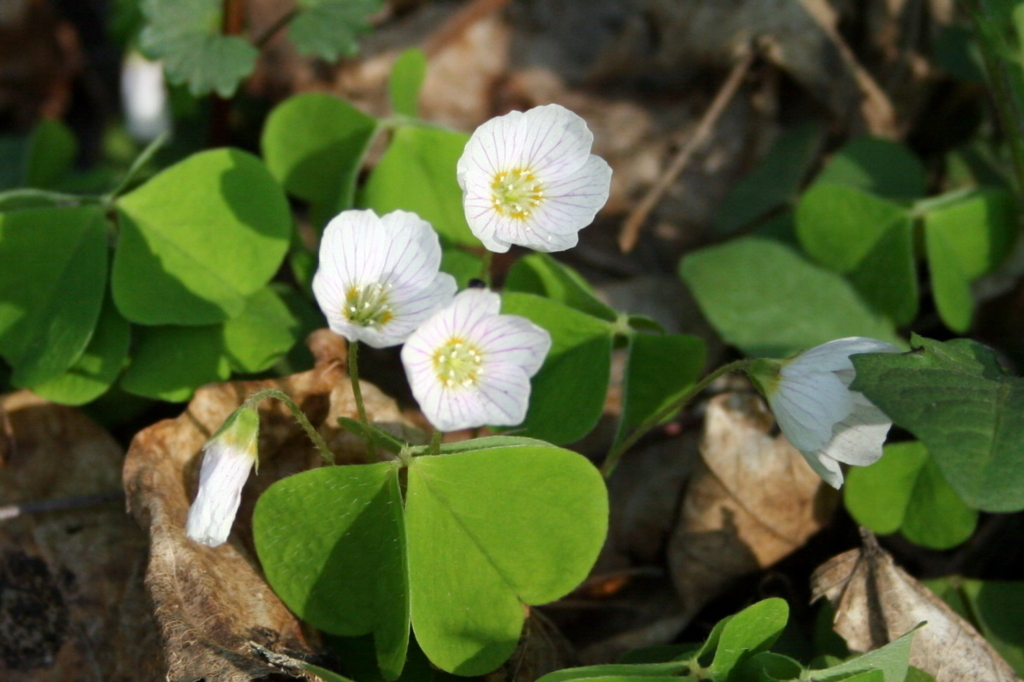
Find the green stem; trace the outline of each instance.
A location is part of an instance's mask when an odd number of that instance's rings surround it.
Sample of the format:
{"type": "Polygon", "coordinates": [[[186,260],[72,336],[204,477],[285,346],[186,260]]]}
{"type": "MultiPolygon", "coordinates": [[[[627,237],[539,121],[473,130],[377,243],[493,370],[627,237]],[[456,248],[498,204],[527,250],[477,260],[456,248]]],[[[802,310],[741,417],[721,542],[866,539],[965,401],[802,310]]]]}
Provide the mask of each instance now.
{"type": "Polygon", "coordinates": [[[270,388],[260,390],[248,398],[242,406],[254,408],[265,398],[274,398],[285,404],[313,442],[325,462],[329,464],[334,464],[334,457],[320,434],[312,425],[308,418],[298,405],[287,395],[280,390],[270,388]]]}
{"type": "Polygon", "coordinates": [[[430,454],[435,456],[440,454],[440,448],[443,435],[441,431],[435,429],[432,434],[429,452],[430,454]]]}
{"type": "Polygon", "coordinates": [[[124,192],[137,175],[144,165],[150,161],[153,156],[166,142],[169,135],[168,131],[164,131],[160,135],[147,145],[135,159],[116,187],[102,198],[102,203],[108,207],[124,192]]]}
{"type": "Polygon", "coordinates": [[[379,459],[375,446],[372,439],[372,433],[370,425],[365,409],[359,381],[358,358],[359,341],[351,341],[348,350],[348,372],[352,383],[353,393],[357,408],[358,416],[363,427],[369,452],[374,459],[379,459]]]}
{"type": "Polygon", "coordinates": [[[647,419],[625,439],[616,446],[612,448],[601,467],[601,472],[606,479],[610,476],[624,453],[637,442],[640,438],[667,418],[679,410],[715,380],[724,375],[737,370],[745,370],[752,361],[745,359],[723,365],[692,386],[667,406],[647,419]]]}
{"type": "Polygon", "coordinates": [[[61,206],[75,207],[85,204],[97,204],[103,202],[99,197],[91,196],[82,196],[46,190],[30,188],[21,188],[0,192],[0,207],[7,202],[22,200],[40,200],[50,202],[54,205],[61,206]]]}
{"type": "Polygon", "coordinates": [[[485,250],[482,258],[482,262],[479,277],[485,284],[487,288],[491,287],[492,280],[491,275],[491,270],[493,254],[490,250],[485,250]]]}

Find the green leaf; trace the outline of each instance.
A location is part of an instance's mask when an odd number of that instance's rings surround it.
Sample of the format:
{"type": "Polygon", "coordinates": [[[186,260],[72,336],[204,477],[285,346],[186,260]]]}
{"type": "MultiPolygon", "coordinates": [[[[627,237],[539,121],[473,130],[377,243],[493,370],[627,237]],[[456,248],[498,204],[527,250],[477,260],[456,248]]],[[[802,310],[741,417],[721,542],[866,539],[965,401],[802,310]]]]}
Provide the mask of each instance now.
{"type": "Polygon", "coordinates": [[[795,202],[797,195],[811,165],[817,157],[824,138],[825,128],[819,123],[799,125],[782,133],[756,169],[732,188],[722,203],[715,221],[715,230],[724,233],[731,233],[757,220],[778,209],[795,202]]]}
{"type": "Polygon", "coordinates": [[[480,275],[482,268],[482,259],[458,247],[442,247],[442,256],[440,270],[452,275],[456,280],[459,290],[467,287],[469,282],[480,275]]]}
{"type": "Polygon", "coordinates": [[[585,579],[602,545],[607,527],[607,495],[602,478],[592,464],[580,455],[546,445],[502,447],[413,459],[408,468],[406,507],[403,515],[396,462],[321,468],[279,480],[260,497],[253,516],[254,540],[267,578],[288,606],[307,622],[328,632],[350,636],[373,632],[380,665],[389,680],[401,673],[411,621],[420,646],[434,664],[456,674],[478,675],[496,668],[513,652],[521,633],[525,606],[546,603],[564,595],[585,579]]]}
{"type": "Polygon", "coordinates": [[[406,566],[406,526],[396,464],[388,462],[375,464],[327,467],[305,472],[278,481],[260,497],[255,508],[253,522],[254,541],[267,578],[283,601],[303,620],[327,632],[347,636],[373,633],[378,663],[387,679],[396,679],[404,666],[409,635],[409,579],[406,566]]]}
{"type": "Polygon", "coordinates": [[[773,682],[797,679],[805,669],[797,661],[787,656],[767,651],[762,651],[745,660],[738,668],[734,678],[741,680],[749,680],[753,682],[773,682]]]}
{"type": "Polygon", "coordinates": [[[419,117],[418,102],[420,90],[426,73],[427,59],[423,51],[416,48],[411,48],[404,51],[397,59],[393,65],[389,81],[389,93],[392,109],[394,113],[414,118],[419,117]]]}
{"type": "Polygon", "coordinates": [[[304,669],[315,674],[325,682],[354,682],[354,681],[337,673],[334,672],[309,663],[304,663],[303,666],[304,669]]]}
{"type": "Polygon", "coordinates": [[[888,534],[901,530],[904,536],[917,544],[935,549],[949,549],[967,540],[976,528],[978,514],[964,504],[949,485],[921,442],[906,442],[886,446],[882,458],[872,466],[851,468],[844,492],[844,499],[847,509],[858,523],[880,534],[888,534]]]}
{"type": "Polygon", "coordinates": [[[597,318],[613,322],[618,318],[618,313],[596,297],[589,284],[578,272],[545,253],[534,253],[525,256],[516,261],[507,274],[504,287],[504,291],[528,293],[546,297],[597,318]]]}
{"type": "Polygon", "coordinates": [[[547,442],[538,439],[513,436],[500,435],[498,436],[490,436],[468,440],[442,444],[440,448],[440,454],[452,454],[456,453],[517,446],[549,446],[547,442]]]}
{"type": "Polygon", "coordinates": [[[25,187],[50,188],[64,175],[69,171],[77,153],[77,142],[73,134],[61,121],[45,118],[33,129],[30,139],[30,145],[25,172],[25,187]]]}
{"type": "Polygon", "coordinates": [[[290,98],[275,107],[268,117],[261,138],[261,149],[268,169],[289,193],[310,203],[317,214],[319,224],[352,205],[361,162],[366,149],[378,130],[378,122],[343,100],[323,93],[304,93],[290,98]]]}
{"type": "Polygon", "coordinates": [[[187,84],[191,94],[197,97],[216,91],[222,98],[231,98],[240,81],[251,74],[255,66],[258,50],[241,37],[221,35],[223,0],[143,0],[141,7],[148,23],[139,36],[140,47],[152,59],[162,60],[169,80],[174,84],[187,84]]]}
{"type": "Polygon", "coordinates": [[[632,650],[621,656],[617,663],[628,663],[632,664],[643,663],[661,663],[672,661],[688,659],[695,655],[701,646],[692,644],[685,644],[656,645],[632,650]]]}
{"type": "Polygon", "coordinates": [[[885,314],[897,324],[909,324],[916,316],[918,304],[918,291],[914,249],[914,230],[910,212],[901,206],[854,187],[818,182],[803,195],[796,209],[795,220],[796,233],[804,250],[821,264],[835,271],[846,274],[865,300],[877,311],[885,314]]]}
{"type": "Polygon", "coordinates": [[[114,299],[121,313],[132,322],[148,325],[199,325],[220,322],[243,313],[248,297],[263,287],[276,272],[287,250],[291,232],[291,215],[281,188],[258,159],[240,150],[222,149],[198,153],[158,174],[139,188],[120,198],[117,203],[121,232],[113,264],[112,283],[114,299]]]}
{"type": "Polygon", "coordinates": [[[866,336],[905,345],[896,335],[891,323],[871,311],[841,276],[808,262],[791,249],[770,239],[748,237],[692,253],[681,261],[680,274],[693,293],[703,313],[726,341],[752,356],[783,356],[839,338],[850,336],[866,336]]]}
{"type": "Polygon", "coordinates": [[[550,332],[553,345],[540,371],[532,379],[532,393],[526,419],[516,432],[558,444],[572,443],[593,430],[602,412],[609,383],[613,327],[607,323],[551,300],[529,294],[505,293],[502,297],[502,313],[522,315],[550,332]]]}
{"type": "Polygon", "coordinates": [[[669,661],[665,662],[629,664],[619,663],[587,666],[558,670],[542,676],[537,682],[568,682],[572,680],[615,680],[619,681],[629,679],[649,680],[653,678],[661,680],[678,680],[681,673],[686,673],[690,664],[686,661],[669,661]]]}
{"type": "Polygon", "coordinates": [[[777,598],[770,598],[757,603],[734,615],[721,631],[710,670],[713,681],[724,681],[728,679],[733,668],[747,657],[769,649],[785,628],[789,615],[789,607],[785,600],[777,598]]]}
{"type": "Polygon", "coordinates": [[[926,191],[925,170],[919,159],[903,145],[884,139],[864,136],[852,140],[842,147],[830,160],[819,175],[817,181],[857,188],[894,200],[910,200],[923,196],[926,191]]]}
{"type": "Polygon", "coordinates": [[[1020,467],[1020,454],[1024,449],[1024,381],[1005,373],[991,350],[971,340],[959,339],[943,343],[915,336],[912,341],[914,352],[903,354],[868,354],[851,356],[857,372],[851,388],[862,392],[894,421],[924,443],[950,485],[969,507],[985,511],[1008,512],[1024,509],[1024,468],[1020,467]]]}
{"type": "Polygon", "coordinates": [[[969,329],[973,312],[973,299],[970,288],[971,282],[993,270],[1008,254],[1017,236],[1018,210],[1011,194],[1002,190],[986,188],[957,193],[925,213],[924,230],[934,298],[941,317],[947,326],[954,331],[963,332],[969,329]]]}
{"type": "Polygon", "coordinates": [[[108,295],[104,301],[98,321],[89,343],[77,361],[63,374],[32,386],[33,392],[53,402],[68,405],[81,405],[91,402],[106,392],[123,369],[127,359],[130,340],[130,326],[118,312],[111,299],[108,295]]]}
{"type": "Polygon", "coordinates": [[[132,359],[120,382],[122,388],[131,394],[172,402],[186,402],[197,388],[206,383],[226,380],[230,375],[230,365],[223,348],[223,324],[191,327],[181,326],[137,327],[132,359]]]}
{"type": "Polygon", "coordinates": [[[369,17],[381,8],[383,0],[298,0],[299,11],[290,24],[288,34],[300,54],[316,56],[328,62],[334,62],[341,56],[353,57],[358,51],[358,36],[370,29],[369,17]]]}
{"type": "Polygon", "coordinates": [[[618,442],[647,419],[652,417],[681,396],[700,376],[705,360],[706,352],[704,344],[698,337],[683,335],[653,335],[640,333],[631,337],[628,363],[624,382],[623,409],[615,441],[618,442]]]}
{"type": "Polygon", "coordinates": [[[0,353],[14,369],[12,381],[15,385],[31,387],[63,375],[84,352],[92,336],[102,307],[107,269],[107,243],[103,212],[97,208],[49,208],[26,210],[0,215],[0,353]]]}
{"type": "Polygon", "coordinates": [[[971,622],[1012,668],[1020,675],[1024,674],[1024,581],[987,581],[951,576],[936,580],[924,581],[925,585],[945,601],[967,621],[971,622]]]}
{"type": "Polygon", "coordinates": [[[436,457],[416,457],[409,467],[407,498],[408,551],[412,617],[417,639],[430,660],[446,671],[468,676],[488,673],[506,660],[517,646],[524,617],[524,606],[552,602],[572,590],[587,576],[603,543],[607,527],[607,496],[603,480],[594,465],[578,454],[552,447],[511,447],[436,457]]]}
{"type": "Polygon", "coordinates": [[[224,323],[224,347],[234,369],[239,372],[254,373],[263,371],[274,365],[278,359],[287,353],[298,340],[299,323],[280,296],[271,287],[264,287],[248,298],[242,314],[224,323]]]}
{"type": "Polygon", "coordinates": [[[856,680],[860,682],[904,682],[909,666],[910,653],[913,636],[917,629],[915,628],[898,639],[880,648],[826,669],[811,671],[808,677],[809,682],[832,682],[856,680]],[[870,677],[873,673],[877,677],[870,677]]]}
{"type": "Polygon", "coordinates": [[[886,232],[898,224],[909,222],[909,212],[898,205],[856,188],[820,182],[804,193],[796,209],[796,232],[805,251],[821,264],[838,272],[850,272],[858,266],[886,232]]]}
{"type": "Polygon", "coordinates": [[[457,182],[455,169],[469,136],[463,133],[431,128],[404,126],[397,129],[388,148],[362,189],[358,202],[361,207],[371,208],[382,215],[398,208],[415,212],[434,226],[441,236],[456,244],[480,247],[480,241],[470,232],[462,204],[462,191],[457,182]]]}

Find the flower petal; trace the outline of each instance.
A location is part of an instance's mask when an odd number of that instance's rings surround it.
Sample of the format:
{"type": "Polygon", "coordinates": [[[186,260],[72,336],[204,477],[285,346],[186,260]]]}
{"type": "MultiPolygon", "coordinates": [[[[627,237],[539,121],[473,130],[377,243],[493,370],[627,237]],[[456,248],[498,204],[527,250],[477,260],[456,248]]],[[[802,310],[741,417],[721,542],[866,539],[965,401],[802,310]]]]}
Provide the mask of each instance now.
{"type": "Polygon", "coordinates": [[[227,540],[240,503],[241,493],[255,461],[254,455],[240,448],[227,446],[213,439],[205,449],[201,467],[199,488],[196,498],[190,507],[186,525],[186,533],[189,538],[212,547],[220,546],[227,540]]]}
{"type": "Polygon", "coordinates": [[[866,466],[874,463],[882,456],[884,443],[892,423],[884,413],[859,392],[850,392],[853,403],[852,413],[833,427],[834,436],[821,451],[823,455],[838,461],[860,466],[866,466]]]}
{"type": "Polygon", "coordinates": [[[819,452],[811,452],[801,451],[801,453],[810,466],[825,482],[834,488],[840,489],[844,481],[844,478],[841,466],[837,461],[819,452]]]}
{"type": "Polygon", "coordinates": [[[438,236],[429,223],[414,213],[397,210],[382,216],[381,221],[389,240],[379,281],[395,286],[420,287],[430,286],[439,271],[442,253],[438,236]]]}
{"type": "Polygon", "coordinates": [[[552,344],[550,333],[525,318],[515,315],[500,315],[486,320],[480,326],[479,333],[476,337],[481,347],[486,349],[486,358],[488,363],[511,363],[521,368],[526,377],[533,377],[543,364],[552,344]]]}
{"type": "Polygon", "coordinates": [[[832,437],[833,425],[849,415],[853,407],[849,392],[838,377],[831,372],[809,373],[793,377],[786,375],[786,370],[792,365],[787,365],[783,370],[774,394],[768,396],[769,402],[780,428],[794,446],[799,450],[814,451],[825,445],[832,437]]]}
{"type": "Polygon", "coordinates": [[[810,372],[828,371],[833,372],[853,369],[853,365],[849,358],[852,354],[879,352],[901,352],[896,346],[883,341],[867,337],[847,337],[828,342],[805,351],[784,366],[783,375],[795,376],[810,372]]]}
{"type": "Polygon", "coordinates": [[[522,423],[526,417],[531,389],[529,377],[522,368],[510,363],[498,362],[486,364],[477,391],[477,399],[480,404],[485,419],[481,423],[496,426],[514,426],[522,423]]]}

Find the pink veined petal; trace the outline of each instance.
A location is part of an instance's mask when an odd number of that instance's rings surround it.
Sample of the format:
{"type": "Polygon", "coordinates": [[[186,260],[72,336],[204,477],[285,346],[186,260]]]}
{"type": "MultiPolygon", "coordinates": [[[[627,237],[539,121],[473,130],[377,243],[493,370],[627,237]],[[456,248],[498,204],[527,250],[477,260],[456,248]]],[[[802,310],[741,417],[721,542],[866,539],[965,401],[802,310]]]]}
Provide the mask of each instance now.
{"type": "Polygon", "coordinates": [[[486,364],[476,389],[476,399],[482,407],[483,421],[476,425],[514,426],[523,422],[528,408],[531,386],[528,376],[521,367],[507,363],[496,362],[486,364]]]}
{"type": "Polygon", "coordinates": [[[373,210],[346,210],[330,221],[324,233],[325,237],[321,245],[321,268],[326,259],[341,277],[342,285],[363,284],[379,281],[384,267],[386,255],[391,240],[380,219],[373,210]]]}
{"type": "Polygon", "coordinates": [[[501,315],[486,320],[480,325],[481,329],[475,338],[484,350],[488,363],[510,363],[520,367],[527,377],[532,377],[542,366],[551,346],[551,338],[548,332],[525,318],[515,315],[501,315]]]}
{"type": "Polygon", "coordinates": [[[457,290],[455,279],[447,273],[436,273],[434,282],[425,288],[414,289],[410,287],[401,287],[393,290],[391,300],[395,315],[394,319],[381,327],[381,332],[389,342],[384,347],[397,345],[403,342],[428,318],[436,311],[451,302],[457,290]]]}
{"type": "Polygon", "coordinates": [[[874,463],[882,456],[884,443],[892,422],[884,413],[859,392],[851,392],[853,406],[852,413],[833,427],[834,434],[832,438],[821,450],[822,454],[838,461],[860,466],[866,466],[874,463]]]}
{"type": "Polygon", "coordinates": [[[497,172],[506,170],[518,161],[522,153],[522,138],[520,122],[524,116],[523,112],[513,111],[506,115],[489,120],[476,129],[467,143],[456,167],[457,178],[464,190],[465,184],[475,174],[483,175],[490,183],[497,172]],[[519,133],[520,139],[515,138],[519,133]]]}
{"type": "Polygon", "coordinates": [[[832,437],[832,426],[847,416],[853,408],[849,392],[839,379],[830,372],[794,377],[785,376],[785,367],[774,395],[769,395],[769,402],[780,428],[790,442],[799,450],[814,451],[826,444],[832,437]]]}
{"type": "Polygon", "coordinates": [[[839,462],[819,452],[813,452],[801,451],[801,453],[810,466],[826,483],[834,488],[839,489],[843,485],[844,479],[843,473],[839,462]]]}
{"type": "Polygon", "coordinates": [[[596,156],[591,156],[587,163],[573,175],[551,185],[545,185],[545,197],[530,217],[535,229],[541,229],[554,234],[562,234],[577,232],[590,224],[599,210],[606,204],[610,189],[611,169],[604,160],[596,156]]]}
{"type": "Polygon", "coordinates": [[[467,289],[458,294],[451,305],[439,313],[436,318],[439,324],[446,330],[447,338],[456,336],[476,342],[478,334],[477,329],[484,320],[498,315],[500,311],[501,299],[497,293],[483,289],[467,289]]]}
{"type": "Polygon", "coordinates": [[[555,180],[574,173],[587,162],[593,142],[593,135],[581,117],[560,105],[551,104],[533,108],[527,111],[519,121],[519,126],[523,129],[522,140],[517,150],[521,155],[518,160],[520,166],[528,168],[538,175],[555,180]]]}
{"type": "Polygon", "coordinates": [[[438,236],[429,223],[414,213],[396,210],[382,217],[381,221],[390,239],[381,274],[381,281],[397,286],[421,287],[430,286],[439,271],[442,254],[438,236]]]}

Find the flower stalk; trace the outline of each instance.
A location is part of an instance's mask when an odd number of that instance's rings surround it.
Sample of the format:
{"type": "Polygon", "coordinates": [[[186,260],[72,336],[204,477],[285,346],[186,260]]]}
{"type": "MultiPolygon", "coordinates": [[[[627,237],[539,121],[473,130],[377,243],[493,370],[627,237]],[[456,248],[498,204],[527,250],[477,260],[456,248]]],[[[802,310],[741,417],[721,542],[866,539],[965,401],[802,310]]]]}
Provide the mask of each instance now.
{"type": "Polygon", "coordinates": [[[349,343],[347,365],[348,372],[351,381],[359,419],[365,433],[368,450],[373,458],[379,459],[373,439],[370,425],[365,408],[360,385],[358,362],[359,341],[354,340],[349,343]]]}

